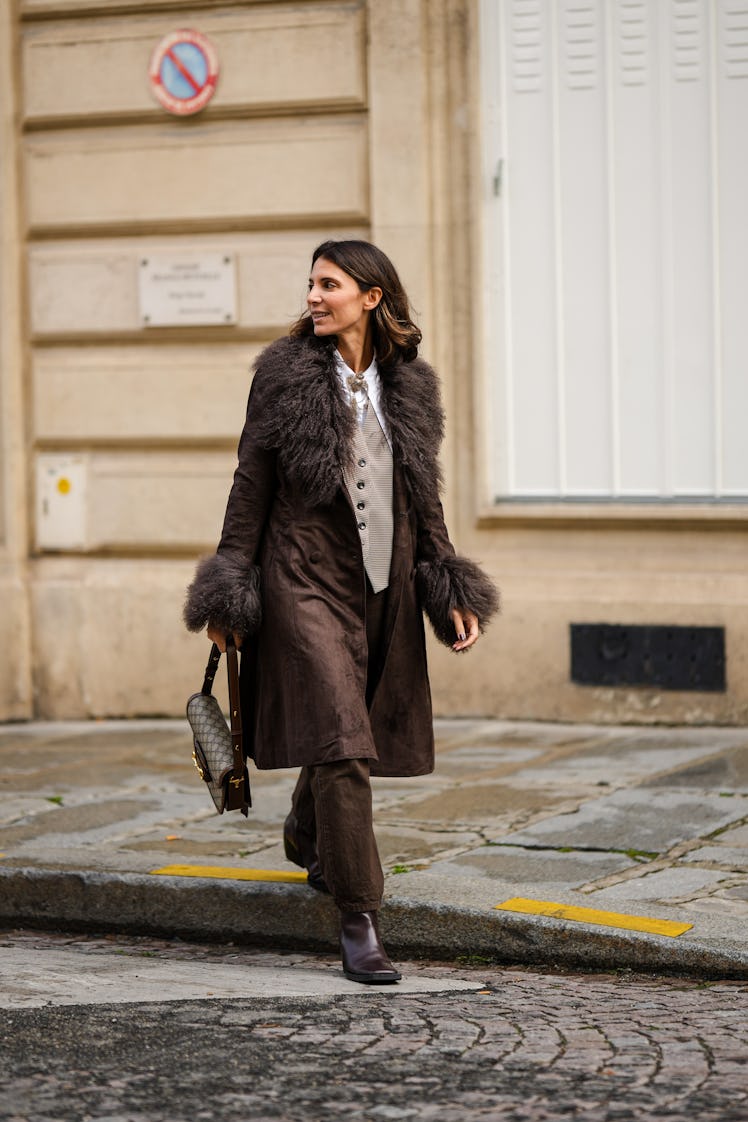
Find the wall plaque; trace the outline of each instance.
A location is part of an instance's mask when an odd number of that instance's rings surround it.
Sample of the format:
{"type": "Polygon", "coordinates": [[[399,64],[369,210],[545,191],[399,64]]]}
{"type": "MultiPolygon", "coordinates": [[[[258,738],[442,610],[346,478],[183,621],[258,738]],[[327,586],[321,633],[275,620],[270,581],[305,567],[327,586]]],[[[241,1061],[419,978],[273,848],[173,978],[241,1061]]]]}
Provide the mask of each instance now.
{"type": "Polygon", "coordinates": [[[141,257],[139,268],[139,310],[142,323],[145,327],[223,325],[236,323],[236,281],[235,258],[233,254],[216,253],[212,254],[158,254],[141,257]]]}

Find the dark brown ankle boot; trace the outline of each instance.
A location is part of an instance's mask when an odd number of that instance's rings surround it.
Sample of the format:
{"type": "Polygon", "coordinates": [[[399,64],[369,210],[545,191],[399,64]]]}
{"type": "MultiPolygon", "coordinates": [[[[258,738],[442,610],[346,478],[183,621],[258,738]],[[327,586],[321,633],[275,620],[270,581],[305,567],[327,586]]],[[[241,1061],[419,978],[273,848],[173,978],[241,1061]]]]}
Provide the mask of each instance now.
{"type": "Polygon", "coordinates": [[[341,917],[341,946],[343,969],[346,977],[353,981],[366,984],[389,984],[399,982],[402,976],[394,967],[387,956],[379,935],[376,912],[342,912],[341,917]]]}
{"type": "Polygon", "coordinates": [[[311,838],[299,828],[295,815],[292,811],[287,817],[284,824],[284,848],[287,859],[298,866],[307,870],[307,878],[310,886],[321,892],[330,893],[321,870],[315,840],[311,838]]]}

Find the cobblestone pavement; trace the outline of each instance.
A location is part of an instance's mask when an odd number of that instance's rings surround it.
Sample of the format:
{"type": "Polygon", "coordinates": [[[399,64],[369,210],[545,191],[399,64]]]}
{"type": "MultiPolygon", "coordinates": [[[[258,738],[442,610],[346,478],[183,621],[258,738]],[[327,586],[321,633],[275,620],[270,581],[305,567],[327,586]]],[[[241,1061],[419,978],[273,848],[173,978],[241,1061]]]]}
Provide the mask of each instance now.
{"type": "MultiPolygon", "coordinates": [[[[586,975],[467,964],[451,967],[429,963],[408,963],[405,974],[481,988],[423,994],[359,986],[351,994],[311,998],[208,998],[168,1002],[163,987],[148,1002],[16,1008],[5,1012],[0,1031],[0,1117],[7,1122],[186,1122],[354,1119],[375,1122],[412,1118],[450,1122],[501,1119],[529,1122],[552,1119],[742,1122],[748,1118],[748,986],[742,983],[698,983],[630,975],[586,975]]],[[[258,953],[232,947],[208,948],[144,939],[87,940],[34,934],[17,937],[40,950],[65,944],[88,956],[113,952],[195,965],[196,974],[209,963],[231,964],[235,970],[303,968],[316,973],[340,973],[337,959],[258,953]]]]}

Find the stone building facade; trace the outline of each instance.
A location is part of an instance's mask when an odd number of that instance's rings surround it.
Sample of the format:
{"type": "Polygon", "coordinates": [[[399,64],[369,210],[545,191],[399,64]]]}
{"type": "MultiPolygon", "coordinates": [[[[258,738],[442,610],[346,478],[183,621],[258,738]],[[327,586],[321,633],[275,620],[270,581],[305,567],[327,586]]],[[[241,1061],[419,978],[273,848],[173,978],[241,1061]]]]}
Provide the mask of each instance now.
{"type": "MultiPolygon", "coordinates": [[[[504,611],[469,662],[431,650],[436,712],[557,720],[735,722],[748,720],[748,442],[739,438],[748,405],[744,312],[746,232],[737,202],[748,192],[745,158],[730,157],[744,121],[748,80],[740,29],[748,26],[748,4],[730,0],[286,0],[210,3],[188,0],[3,0],[0,4],[0,602],[0,719],[61,718],[178,714],[200,675],[206,643],[182,630],[180,605],[197,556],[216,546],[255,354],[293,321],[303,304],[310,250],[330,235],[370,237],[392,256],[412,297],[424,335],[423,353],[441,372],[449,427],[444,452],[447,516],[458,549],[483,563],[503,588],[504,611]],[[591,624],[668,628],[690,646],[670,658],[700,661],[700,628],[716,629],[726,652],[725,688],[681,688],[625,673],[580,684],[572,672],[572,628],[591,624]],[[146,320],[141,272],[149,261],[214,260],[224,256],[235,282],[235,307],[224,323],[158,325],[146,320]],[[213,43],[221,67],[214,99],[195,116],[172,116],[154,99],[147,72],[154,45],[178,28],[195,28],[213,43]]],[[[614,667],[639,634],[609,631],[590,641],[614,667]]]]}

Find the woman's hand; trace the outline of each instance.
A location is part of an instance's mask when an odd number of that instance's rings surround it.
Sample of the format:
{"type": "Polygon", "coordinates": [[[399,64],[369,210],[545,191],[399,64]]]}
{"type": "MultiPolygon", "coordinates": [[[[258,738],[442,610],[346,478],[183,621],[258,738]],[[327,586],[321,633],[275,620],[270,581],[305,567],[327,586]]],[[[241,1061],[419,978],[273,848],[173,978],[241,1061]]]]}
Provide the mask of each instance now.
{"type": "Polygon", "coordinates": [[[456,609],[450,614],[458,639],[452,646],[452,650],[456,652],[463,652],[469,650],[479,638],[480,632],[478,617],[472,612],[468,610],[456,609]]]}
{"type": "MultiPolygon", "coordinates": [[[[217,645],[221,653],[225,653],[226,649],[226,632],[209,625],[207,629],[207,635],[209,640],[217,645]]],[[[234,632],[233,635],[234,643],[237,649],[240,649],[242,644],[242,636],[234,632]]]]}

